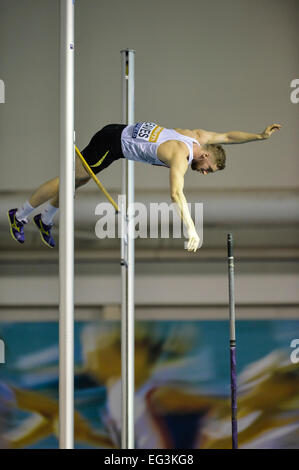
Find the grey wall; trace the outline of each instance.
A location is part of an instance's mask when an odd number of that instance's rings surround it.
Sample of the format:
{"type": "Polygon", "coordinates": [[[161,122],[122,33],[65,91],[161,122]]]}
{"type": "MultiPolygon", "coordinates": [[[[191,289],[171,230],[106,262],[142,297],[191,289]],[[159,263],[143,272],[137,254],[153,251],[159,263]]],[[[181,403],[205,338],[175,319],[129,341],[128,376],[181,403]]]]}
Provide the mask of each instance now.
{"type": "MultiPolygon", "coordinates": [[[[228,162],[226,171],[204,177],[193,173],[187,174],[185,188],[188,200],[204,201],[204,247],[194,256],[183,251],[183,240],[148,239],[136,241],[136,303],[175,304],[174,292],[179,292],[179,301],[199,305],[224,303],[226,281],[225,240],[227,231],[233,231],[236,242],[238,302],[247,305],[281,305],[274,315],[286,315],[285,308],[290,305],[298,316],[299,197],[298,118],[299,105],[290,102],[290,81],[299,77],[298,42],[298,0],[153,0],[147,3],[134,0],[76,0],[76,118],[77,144],[81,148],[87,144],[92,134],[105,124],[121,120],[120,74],[120,50],[128,47],[136,49],[136,120],[153,120],[167,127],[203,128],[217,131],[240,130],[257,133],[273,122],[280,122],[284,128],[269,141],[227,147],[228,162]],[[247,258],[249,271],[240,272],[247,258]],[[165,266],[166,258],[173,263],[165,266]],[[144,285],[150,294],[144,294],[144,285]]],[[[39,183],[58,174],[59,160],[59,0],[0,0],[0,77],[6,84],[6,103],[0,106],[0,305],[57,305],[58,251],[49,251],[42,244],[33,224],[26,226],[26,244],[20,248],[9,236],[5,209],[18,206],[39,183]]],[[[119,266],[119,240],[101,242],[94,236],[95,207],[103,198],[92,181],[76,199],[76,278],[78,282],[91,282],[106,289],[80,290],[76,302],[81,305],[102,305],[118,302],[119,266]],[[102,261],[108,258],[115,270],[106,286],[107,268],[102,261]]],[[[136,199],[140,201],[161,201],[169,198],[167,169],[136,164],[136,199]]],[[[115,198],[120,188],[120,166],[116,162],[100,178],[115,198]]]]}
{"type": "MultiPolygon", "coordinates": [[[[201,1],[155,0],[147,4],[139,1],[76,0],[76,118],[77,140],[79,147],[85,146],[93,132],[106,123],[120,121],[120,49],[130,47],[136,49],[136,120],[154,120],[165,126],[199,128],[222,131],[233,130],[262,131],[267,124],[279,121],[283,126],[282,132],[266,142],[226,147],[228,154],[227,170],[206,178],[190,173],[186,179],[186,188],[250,189],[259,188],[298,188],[299,163],[298,154],[298,106],[290,102],[290,81],[298,76],[298,2],[294,0],[217,0],[201,1]]],[[[0,0],[0,76],[6,84],[6,103],[0,106],[0,154],[1,162],[0,191],[28,190],[36,186],[42,180],[55,176],[58,170],[59,106],[59,2],[55,0],[0,0]]],[[[169,184],[167,170],[136,164],[136,189],[160,189],[169,184]]],[[[116,164],[105,173],[104,180],[109,189],[120,188],[120,165],[116,164]]]]}

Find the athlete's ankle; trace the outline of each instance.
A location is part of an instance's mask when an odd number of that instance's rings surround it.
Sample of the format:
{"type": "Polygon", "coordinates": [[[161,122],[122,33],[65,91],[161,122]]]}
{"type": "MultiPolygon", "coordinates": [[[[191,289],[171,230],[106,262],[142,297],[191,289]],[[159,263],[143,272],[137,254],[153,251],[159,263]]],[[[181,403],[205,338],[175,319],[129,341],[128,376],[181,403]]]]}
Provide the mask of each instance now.
{"type": "Polygon", "coordinates": [[[23,205],[18,209],[15,216],[18,221],[27,220],[27,218],[31,213],[34,209],[34,207],[28,202],[30,201],[25,201],[23,205]]]}
{"type": "Polygon", "coordinates": [[[54,206],[49,203],[47,203],[47,204],[43,211],[41,215],[41,219],[44,224],[46,225],[50,225],[53,223],[53,219],[59,208],[54,206]]]}

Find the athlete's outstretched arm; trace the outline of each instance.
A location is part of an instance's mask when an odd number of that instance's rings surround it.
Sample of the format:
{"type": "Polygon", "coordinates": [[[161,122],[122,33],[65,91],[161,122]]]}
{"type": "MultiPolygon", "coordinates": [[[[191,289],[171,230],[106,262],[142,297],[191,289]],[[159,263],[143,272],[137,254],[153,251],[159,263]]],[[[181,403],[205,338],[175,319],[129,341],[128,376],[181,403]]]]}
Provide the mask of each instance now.
{"type": "Polygon", "coordinates": [[[172,158],[170,165],[170,192],[172,201],[174,202],[181,218],[186,226],[189,240],[187,246],[188,251],[196,251],[199,245],[200,240],[198,235],[196,231],[194,223],[190,214],[186,199],[183,191],[184,185],[184,175],[188,168],[188,164],[186,159],[182,158],[182,155],[177,155],[172,158]]]}
{"type": "Polygon", "coordinates": [[[220,133],[212,132],[201,129],[197,130],[199,137],[200,143],[205,144],[239,144],[254,141],[266,140],[276,131],[280,130],[282,126],[279,124],[274,124],[267,127],[263,132],[259,133],[251,133],[236,131],[232,131],[224,133],[220,133]]]}

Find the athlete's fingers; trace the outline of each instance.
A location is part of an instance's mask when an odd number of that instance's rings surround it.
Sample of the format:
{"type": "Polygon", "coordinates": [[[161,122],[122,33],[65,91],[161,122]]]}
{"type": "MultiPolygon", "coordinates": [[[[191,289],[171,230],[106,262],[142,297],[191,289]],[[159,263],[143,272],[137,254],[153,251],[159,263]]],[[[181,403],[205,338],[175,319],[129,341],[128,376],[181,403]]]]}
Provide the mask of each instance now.
{"type": "Polygon", "coordinates": [[[196,252],[198,248],[200,240],[198,236],[193,236],[195,237],[190,236],[192,237],[187,241],[189,242],[185,242],[185,248],[190,252],[196,252]]]}
{"type": "Polygon", "coordinates": [[[200,239],[196,240],[194,252],[196,252],[199,246],[199,240],[200,239]]]}
{"type": "Polygon", "coordinates": [[[188,246],[188,251],[190,251],[190,252],[195,250],[196,248],[196,239],[192,237],[189,241],[188,246]]]}
{"type": "Polygon", "coordinates": [[[273,132],[281,129],[282,126],[279,124],[272,124],[274,125],[270,126],[270,131],[273,132]]]}

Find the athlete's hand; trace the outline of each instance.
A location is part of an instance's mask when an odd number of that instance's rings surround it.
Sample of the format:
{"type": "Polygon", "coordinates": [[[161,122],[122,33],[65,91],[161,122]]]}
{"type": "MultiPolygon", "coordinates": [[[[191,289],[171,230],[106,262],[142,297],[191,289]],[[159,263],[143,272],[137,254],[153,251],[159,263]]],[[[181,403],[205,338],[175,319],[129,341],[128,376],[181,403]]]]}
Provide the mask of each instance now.
{"type": "Polygon", "coordinates": [[[197,251],[199,245],[200,239],[195,229],[194,230],[193,228],[188,231],[188,237],[189,239],[185,246],[189,252],[196,252],[196,249],[197,251]]]}
{"type": "Polygon", "coordinates": [[[280,130],[282,126],[279,124],[273,124],[269,126],[268,126],[261,135],[263,139],[267,139],[275,132],[280,130]]]}

